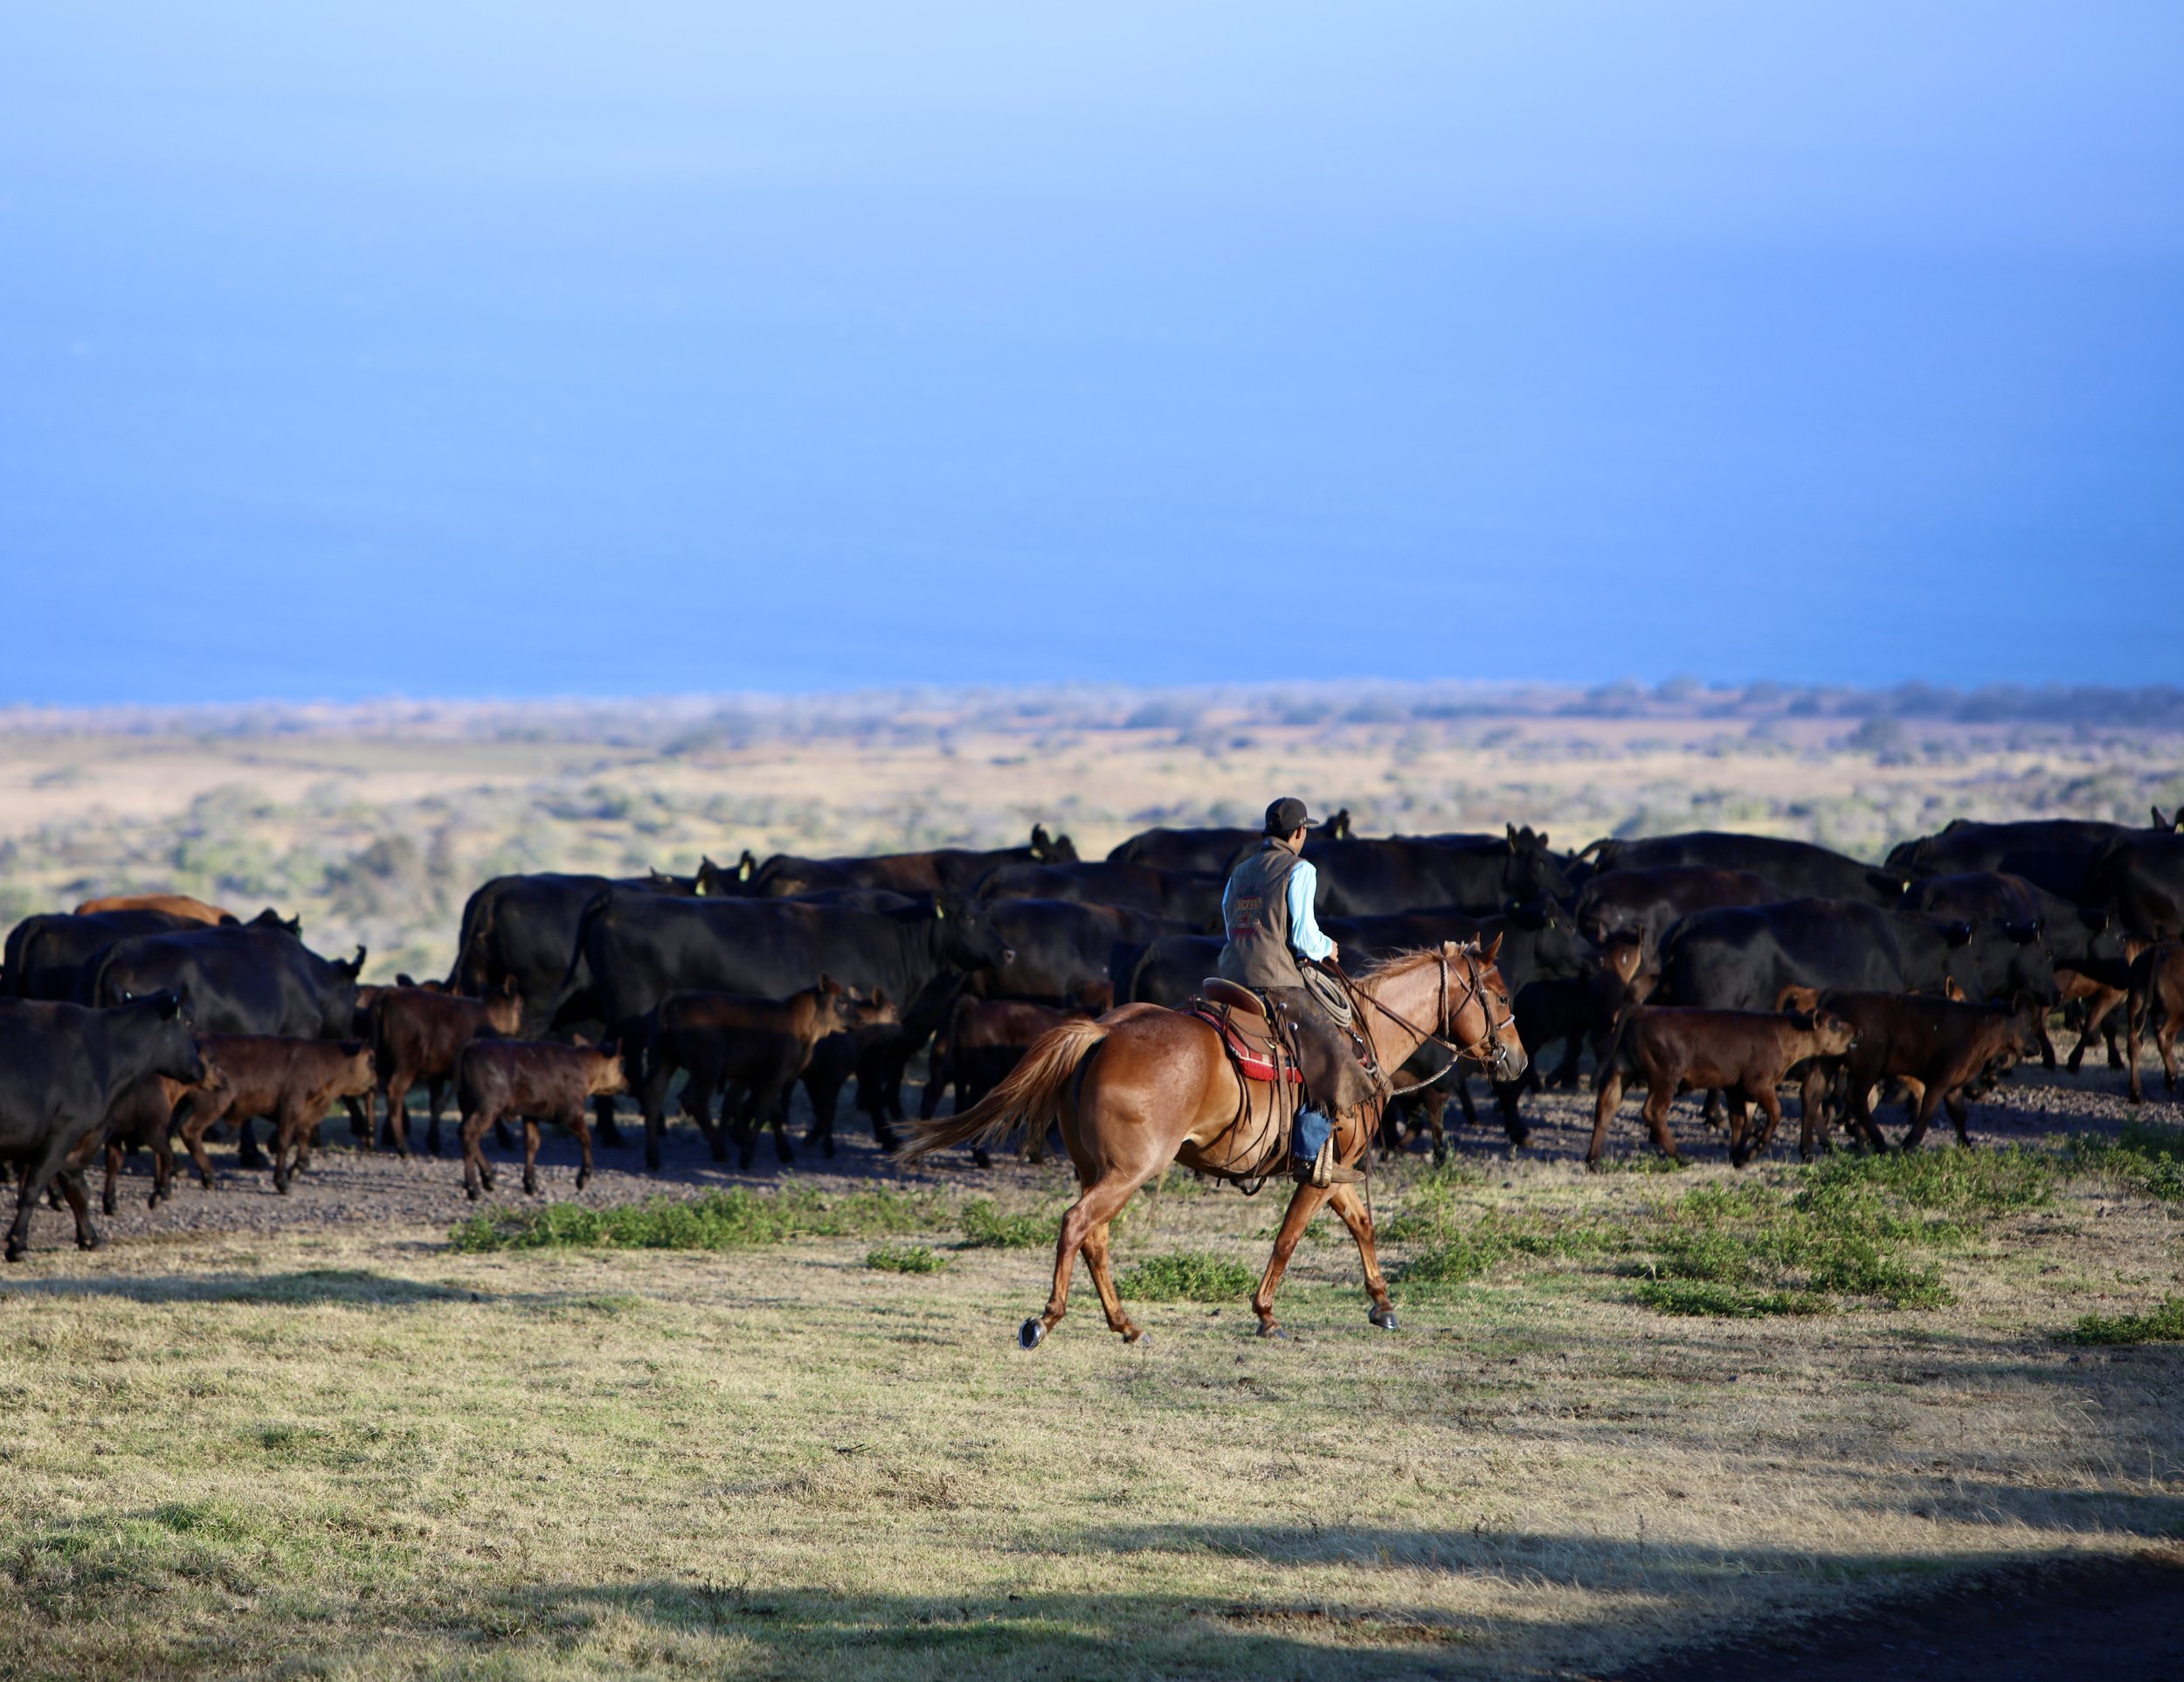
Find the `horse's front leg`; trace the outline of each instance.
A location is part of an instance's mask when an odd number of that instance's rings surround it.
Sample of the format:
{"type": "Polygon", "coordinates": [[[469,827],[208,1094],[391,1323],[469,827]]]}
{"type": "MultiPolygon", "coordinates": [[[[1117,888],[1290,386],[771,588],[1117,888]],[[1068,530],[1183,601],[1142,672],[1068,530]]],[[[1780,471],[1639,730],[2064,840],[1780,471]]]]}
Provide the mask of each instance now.
{"type": "Polygon", "coordinates": [[[1339,1185],[1330,1188],[1330,1204],[1349,1229],[1358,1247],[1367,1290],[1374,1305],[1368,1315],[1373,1325],[1390,1331],[1397,1328],[1397,1320],[1377,1256],[1373,1222],[1370,1212],[1355,1185],[1339,1185]]]}
{"type": "Polygon", "coordinates": [[[1274,1249],[1252,1305],[1260,1320],[1259,1334],[1263,1337],[1282,1335],[1272,1312],[1274,1298],[1294,1251],[1314,1215],[1327,1201],[1333,1187],[1321,1188],[1301,1183],[1296,1187],[1275,1240],[1274,1249]]]}

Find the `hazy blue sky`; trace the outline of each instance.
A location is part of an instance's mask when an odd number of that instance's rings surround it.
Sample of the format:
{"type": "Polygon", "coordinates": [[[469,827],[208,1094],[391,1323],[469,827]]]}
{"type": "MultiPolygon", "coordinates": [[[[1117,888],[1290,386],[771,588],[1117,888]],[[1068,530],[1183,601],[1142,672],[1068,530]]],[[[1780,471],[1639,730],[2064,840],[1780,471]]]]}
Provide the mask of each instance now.
{"type": "Polygon", "coordinates": [[[899,5],[98,3],[8,8],[0,31],[0,557],[10,651],[0,699],[56,702],[831,688],[896,682],[1339,676],[2184,682],[2184,4],[2147,3],[1697,3],[899,5]]]}

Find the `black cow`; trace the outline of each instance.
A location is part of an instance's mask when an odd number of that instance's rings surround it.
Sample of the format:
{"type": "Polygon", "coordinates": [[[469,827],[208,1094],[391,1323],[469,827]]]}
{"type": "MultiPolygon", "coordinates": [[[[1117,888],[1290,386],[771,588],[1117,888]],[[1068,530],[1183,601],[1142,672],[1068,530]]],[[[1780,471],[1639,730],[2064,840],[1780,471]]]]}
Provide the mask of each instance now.
{"type": "Polygon", "coordinates": [[[1678,919],[1694,911],[1717,907],[1773,903],[1786,896],[1769,879],[1754,872],[1682,864],[1610,870],[1594,875],[1579,892],[1573,910],[1577,927],[1589,940],[1603,945],[1618,933],[1639,935],[1643,958],[1657,958],[1661,938],[1678,919]]]}
{"type": "Polygon", "coordinates": [[[1426,908],[1456,906],[1483,914],[1545,897],[1568,903],[1574,893],[1565,874],[1536,836],[1529,845],[1519,841],[1513,831],[1509,838],[1485,837],[1460,846],[1431,840],[1360,840],[1335,844],[1309,841],[1303,856],[1314,864],[1319,880],[1316,904],[1320,917],[1386,915],[1426,908]]]}
{"type": "Polygon", "coordinates": [[[987,917],[1013,954],[1007,963],[983,977],[980,990],[989,996],[1048,1004],[1057,1007],[1105,1008],[1117,955],[1168,934],[1188,932],[1188,926],[1122,907],[1038,899],[995,899],[985,903],[987,917]]]}
{"type": "Polygon", "coordinates": [[[142,1076],[156,1074],[194,1085],[207,1075],[181,999],[163,991],[103,1011],[64,1002],[0,1000],[0,1157],[17,1166],[18,1202],[4,1249],[7,1261],[18,1261],[26,1249],[31,1210],[57,1173],[76,1217],[79,1246],[96,1247],[81,1174],[63,1165],[105,1126],[116,1104],[142,1076]]]}
{"type": "Polygon", "coordinates": [[[2167,832],[2157,811],[2153,831],[2136,830],[2112,822],[2081,820],[2043,820],[1993,823],[1955,820],[1937,834],[1901,843],[1889,854],[1889,863],[1923,877],[1993,871],[2019,876],[2050,893],[2085,903],[2103,901],[2096,876],[2104,853],[2116,841],[2137,835],[2167,832]]]}
{"type": "Polygon", "coordinates": [[[25,918],[9,932],[5,945],[3,991],[6,996],[54,1001],[87,1002],[84,995],[85,973],[102,951],[119,938],[205,925],[199,921],[155,910],[129,910],[86,914],[42,914],[25,918]]]}
{"type": "Polygon", "coordinates": [[[2167,832],[2133,832],[2109,845],[2094,868],[2094,903],[2113,905],[2124,931],[2146,940],[2171,940],[2184,937],[2184,835],[2167,832]]]}
{"type": "Polygon", "coordinates": [[[1015,863],[995,869],[979,880],[976,892],[980,900],[1040,899],[1115,906],[1199,928],[1210,928],[1217,923],[1224,879],[1217,876],[1173,872],[1144,865],[1097,862],[1049,865],[1015,863]]]}
{"type": "Polygon", "coordinates": [[[1753,907],[1726,907],[1696,912],[1673,926],[1662,943],[1661,996],[1687,1007],[1769,1010],[1785,986],[1804,986],[1862,992],[1941,993],[1952,979],[1975,998],[2026,995],[2044,1005],[2058,997],[2052,964],[2038,938],[1898,912],[1856,901],[1805,898],[1753,907]]]}
{"type": "MultiPolygon", "coordinates": [[[[1147,865],[1165,870],[1217,875],[1225,878],[1244,855],[1256,848],[1264,838],[1261,830],[1244,827],[1180,828],[1154,827],[1134,835],[1114,848],[1107,856],[1109,862],[1147,865]]],[[[1344,807],[1318,827],[1313,838],[1324,842],[1351,840],[1350,813],[1344,807]]]]}
{"type": "Polygon", "coordinates": [[[1899,900],[1910,873],[1902,868],[1876,868],[1808,841],[1721,832],[1690,832],[1636,840],[1607,839],[1593,842],[1581,853],[1597,857],[1595,881],[1612,872],[1682,864],[1751,872],[1767,878],[1782,894],[1794,898],[1836,898],[1892,907],[1899,900]]]}
{"type": "Polygon", "coordinates": [[[166,989],[185,997],[199,1032],[340,1039],[349,1035],[355,1018],[356,980],[367,954],[361,945],[353,959],[329,960],[312,952],[283,924],[261,919],[248,924],[204,927],[129,938],[112,944],[97,962],[89,981],[93,1002],[111,1007],[128,998],[166,989]]]}
{"type": "MultiPolygon", "coordinates": [[[[944,969],[992,970],[1007,963],[1009,952],[978,903],[943,896],[928,910],[883,914],[803,904],[792,900],[699,897],[687,900],[617,889],[600,895],[584,911],[555,1012],[556,1022],[572,1007],[598,1013],[624,1043],[635,1044],[646,1014],[671,992],[700,989],[764,998],[784,998],[828,976],[867,992],[882,989],[893,999],[915,999],[928,980],[944,969]]],[[[659,1167],[656,1145],[647,1139],[647,1167],[659,1167]]]]}
{"type": "Polygon", "coordinates": [[[520,1036],[534,1036],[544,1031],[569,964],[584,910],[599,893],[616,887],[679,898],[694,896],[700,878],[681,879],[650,872],[646,876],[617,880],[592,875],[540,873],[494,877],[471,894],[462,914],[458,953],[446,983],[449,991],[480,999],[499,991],[512,976],[523,1005],[520,1036]]]}
{"type": "Polygon", "coordinates": [[[1069,836],[1051,837],[1042,824],[1034,826],[1027,846],[989,850],[950,848],[867,856],[808,858],[781,855],[767,859],[750,879],[750,892],[763,897],[798,896],[829,889],[881,889],[908,893],[966,895],[990,872],[1009,864],[1044,865],[1076,863],[1078,855],[1069,836]]]}

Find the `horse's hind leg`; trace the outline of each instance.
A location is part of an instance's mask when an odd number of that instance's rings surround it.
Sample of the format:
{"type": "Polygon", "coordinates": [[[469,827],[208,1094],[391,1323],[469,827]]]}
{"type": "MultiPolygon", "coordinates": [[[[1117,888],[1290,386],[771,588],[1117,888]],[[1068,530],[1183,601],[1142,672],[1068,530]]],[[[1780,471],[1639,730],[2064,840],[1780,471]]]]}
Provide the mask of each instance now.
{"type": "Polygon", "coordinates": [[[1122,1305],[1110,1272],[1109,1244],[1110,1223],[1104,1222],[1087,1231],[1083,1247],[1084,1257],[1110,1328],[1130,1342],[1150,1342],[1149,1338],[1130,1319],[1122,1305]]]}
{"type": "Polygon", "coordinates": [[[1019,1345],[1026,1349],[1035,1347],[1063,1316],[1076,1256],[1095,1228],[1102,1230],[1143,1182],[1143,1177],[1101,1181],[1086,1188],[1074,1205],[1064,1214],[1057,1242],[1053,1291],[1047,1306],[1040,1316],[1026,1320],[1019,1329],[1019,1345]]]}
{"type": "Polygon", "coordinates": [[[1253,1300],[1253,1308],[1260,1319],[1260,1336],[1279,1336],[1279,1327],[1272,1311],[1274,1298],[1292,1254],[1312,1218],[1327,1200],[1330,1188],[1317,1188],[1306,1183],[1297,1187],[1278,1233],[1269,1262],[1253,1300]]]}
{"type": "Polygon", "coordinates": [[[1330,1188],[1330,1204],[1349,1229],[1357,1242],[1365,1272],[1366,1288],[1374,1305],[1368,1315],[1372,1324],[1390,1331],[1396,1329],[1397,1320],[1377,1256],[1373,1222],[1369,1209],[1353,1186],[1344,1184],[1330,1188]]]}

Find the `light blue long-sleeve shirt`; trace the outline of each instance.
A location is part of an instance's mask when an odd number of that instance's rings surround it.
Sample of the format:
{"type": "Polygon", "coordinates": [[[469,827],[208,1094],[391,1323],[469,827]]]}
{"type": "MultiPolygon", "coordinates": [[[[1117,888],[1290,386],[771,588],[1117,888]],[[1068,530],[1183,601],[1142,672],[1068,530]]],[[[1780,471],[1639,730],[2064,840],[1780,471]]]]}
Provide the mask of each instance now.
{"type": "MultiPolygon", "coordinates": [[[[1314,865],[1301,857],[1287,880],[1286,896],[1291,947],[1298,955],[1316,960],[1325,960],[1334,950],[1334,943],[1322,932],[1316,920],[1315,907],[1317,873],[1314,865]]],[[[1234,882],[1224,889],[1222,907],[1223,927],[1232,926],[1230,899],[1234,882]]]]}

